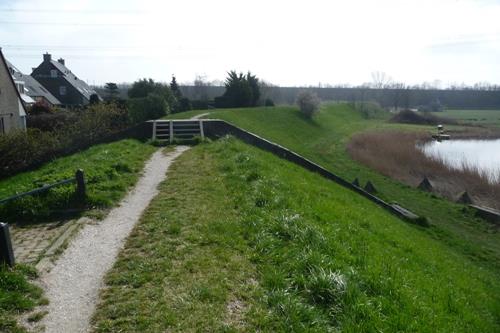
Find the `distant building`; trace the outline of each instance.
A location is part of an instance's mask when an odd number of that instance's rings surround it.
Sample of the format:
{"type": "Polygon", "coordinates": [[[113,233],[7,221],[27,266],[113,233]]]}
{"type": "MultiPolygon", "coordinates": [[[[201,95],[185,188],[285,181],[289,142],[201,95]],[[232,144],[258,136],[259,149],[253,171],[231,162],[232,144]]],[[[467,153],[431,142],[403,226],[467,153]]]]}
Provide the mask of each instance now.
{"type": "Polygon", "coordinates": [[[50,107],[56,106],[62,103],[46,89],[36,80],[32,76],[24,74],[20,71],[8,61],[7,62],[8,67],[16,82],[20,83],[18,89],[21,93],[22,98],[24,103],[29,106],[35,103],[39,103],[45,106],[50,107]]]}
{"type": "Polygon", "coordinates": [[[31,76],[43,85],[43,87],[59,100],[62,105],[67,106],[78,106],[88,104],[92,95],[97,93],[82,80],[81,80],[66,67],[64,58],[57,61],[52,60],[51,54],[47,53],[43,55],[43,61],[38,67],[33,69],[31,76]]]}
{"type": "MultiPolygon", "coordinates": [[[[14,129],[26,129],[26,111],[21,94],[24,88],[24,81],[16,80],[12,74],[0,48],[0,134],[8,133],[10,131],[14,129]]],[[[29,97],[25,96],[29,102],[30,101],[29,97]]]]}

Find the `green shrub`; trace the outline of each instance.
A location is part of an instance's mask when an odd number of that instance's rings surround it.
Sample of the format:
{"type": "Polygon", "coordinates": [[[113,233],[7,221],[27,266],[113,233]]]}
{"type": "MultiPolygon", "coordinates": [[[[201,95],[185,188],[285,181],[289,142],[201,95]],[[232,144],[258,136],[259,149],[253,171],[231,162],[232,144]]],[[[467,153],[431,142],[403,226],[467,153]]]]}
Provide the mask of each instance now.
{"type": "Polygon", "coordinates": [[[267,107],[271,107],[275,106],[275,104],[273,100],[269,98],[268,97],[265,101],[265,106],[267,107]]]}
{"type": "Polygon", "coordinates": [[[37,129],[29,129],[25,132],[20,130],[11,132],[4,135],[0,135],[0,165],[0,178],[14,174],[18,171],[43,162],[54,157],[59,145],[57,137],[50,133],[41,131],[37,129]]]}
{"type": "Polygon", "coordinates": [[[29,128],[38,129],[42,131],[55,131],[61,129],[70,125],[77,120],[77,116],[76,112],[64,111],[56,111],[49,113],[44,113],[30,114],[27,118],[27,127],[29,128]]]}
{"type": "Polygon", "coordinates": [[[155,94],[151,94],[146,97],[138,98],[131,98],[128,102],[128,115],[132,123],[137,123],[148,120],[160,118],[168,114],[169,112],[169,107],[167,103],[161,96],[155,94]]]}
{"type": "MultiPolygon", "coordinates": [[[[64,155],[100,142],[108,137],[121,131],[129,126],[127,111],[114,104],[100,104],[91,105],[84,110],[72,112],[68,119],[63,120],[48,131],[43,131],[36,128],[30,128],[26,131],[14,131],[0,136],[0,178],[6,177],[48,161],[58,156],[64,155]]],[[[43,115],[48,117],[38,123],[39,127],[44,128],[50,127],[49,120],[52,115],[43,115]]]]}

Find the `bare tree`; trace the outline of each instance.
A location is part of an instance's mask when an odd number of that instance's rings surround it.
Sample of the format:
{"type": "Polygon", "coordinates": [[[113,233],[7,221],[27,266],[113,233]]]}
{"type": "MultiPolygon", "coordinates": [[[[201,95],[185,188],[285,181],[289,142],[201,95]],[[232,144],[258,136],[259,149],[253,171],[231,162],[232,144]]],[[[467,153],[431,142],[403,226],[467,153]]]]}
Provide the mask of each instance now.
{"type": "Polygon", "coordinates": [[[297,103],[299,107],[301,112],[308,118],[312,118],[314,114],[318,112],[320,104],[320,100],[316,93],[306,90],[302,90],[298,95],[297,99],[297,103]]]}
{"type": "Polygon", "coordinates": [[[204,101],[208,100],[208,88],[211,84],[206,80],[206,76],[202,75],[197,75],[194,81],[193,96],[195,100],[199,100],[204,101]]]}
{"type": "Polygon", "coordinates": [[[379,89],[383,89],[385,88],[393,82],[392,78],[384,72],[377,71],[371,73],[372,78],[372,82],[373,88],[379,89]]]}

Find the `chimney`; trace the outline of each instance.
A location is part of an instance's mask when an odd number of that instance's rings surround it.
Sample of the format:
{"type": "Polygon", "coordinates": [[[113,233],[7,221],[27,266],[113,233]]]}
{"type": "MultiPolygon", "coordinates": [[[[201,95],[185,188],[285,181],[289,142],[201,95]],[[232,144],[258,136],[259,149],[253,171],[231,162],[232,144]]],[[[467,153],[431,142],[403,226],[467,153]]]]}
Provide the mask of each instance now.
{"type": "Polygon", "coordinates": [[[63,58],[59,58],[61,59],[58,59],[58,62],[63,65],[65,65],[65,60],[63,58]]]}
{"type": "Polygon", "coordinates": [[[46,52],[43,56],[44,63],[45,62],[50,62],[51,60],[51,54],[47,53],[46,52]]]}

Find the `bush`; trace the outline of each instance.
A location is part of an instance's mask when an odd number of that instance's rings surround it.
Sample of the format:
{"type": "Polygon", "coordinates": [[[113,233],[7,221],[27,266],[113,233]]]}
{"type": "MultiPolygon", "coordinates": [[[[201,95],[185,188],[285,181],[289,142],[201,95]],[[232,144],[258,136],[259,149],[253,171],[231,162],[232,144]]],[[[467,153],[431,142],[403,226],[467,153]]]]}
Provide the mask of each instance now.
{"type": "Polygon", "coordinates": [[[193,100],[191,101],[190,102],[193,110],[209,109],[210,107],[210,102],[207,100],[193,100]]]}
{"type": "Polygon", "coordinates": [[[31,166],[39,164],[54,157],[59,145],[57,137],[50,133],[41,131],[37,129],[29,129],[25,132],[20,130],[16,131],[12,131],[7,134],[0,135],[0,156],[3,156],[0,160],[0,178],[6,177],[12,175],[18,171],[23,170],[31,166]]]}
{"type": "MultiPolygon", "coordinates": [[[[127,111],[114,104],[105,104],[99,103],[80,111],[66,112],[72,120],[53,127],[46,132],[38,128],[30,128],[26,131],[13,131],[0,136],[0,178],[11,176],[16,173],[39,165],[61,155],[67,154],[100,142],[123,130],[129,126],[127,111]]],[[[40,127],[47,127],[52,115],[41,115],[40,117],[48,117],[39,123],[40,127]]]]}
{"type": "Polygon", "coordinates": [[[299,107],[301,112],[308,118],[312,118],[314,114],[318,112],[320,104],[320,100],[318,96],[314,93],[307,91],[303,91],[298,94],[297,100],[296,102],[299,107]]]}
{"type": "Polygon", "coordinates": [[[132,87],[129,89],[128,94],[129,98],[145,98],[151,95],[155,95],[159,96],[165,100],[169,107],[175,104],[176,99],[168,85],[156,82],[151,79],[143,79],[133,83],[132,87]]]}
{"type": "Polygon", "coordinates": [[[48,114],[52,113],[53,111],[49,106],[45,104],[40,102],[36,102],[28,111],[28,115],[33,116],[35,115],[48,114]]]}
{"type": "Polygon", "coordinates": [[[161,118],[169,113],[169,107],[166,101],[162,97],[155,94],[150,94],[149,96],[142,98],[133,98],[128,101],[128,115],[132,123],[137,123],[148,120],[161,118]]]}
{"type": "Polygon", "coordinates": [[[52,113],[39,113],[35,115],[29,115],[27,118],[27,127],[29,128],[38,129],[42,131],[55,131],[65,127],[69,126],[76,121],[77,115],[75,112],[65,111],[56,111],[52,113]]]}
{"type": "Polygon", "coordinates": [[[273,100],[269,98],[268,97],[265,101],[265,106],[267,107],[271,107],[275,106],[275,104],[273,100]]]}
{"type": "Polygon", "coordinates": [[[177,99],[176,102],[171,110],[173,114],[174,113],[183,112],[187,111],[192,110],[192,106],[190,100],[186,97],[181,97],[177,99]]]}

